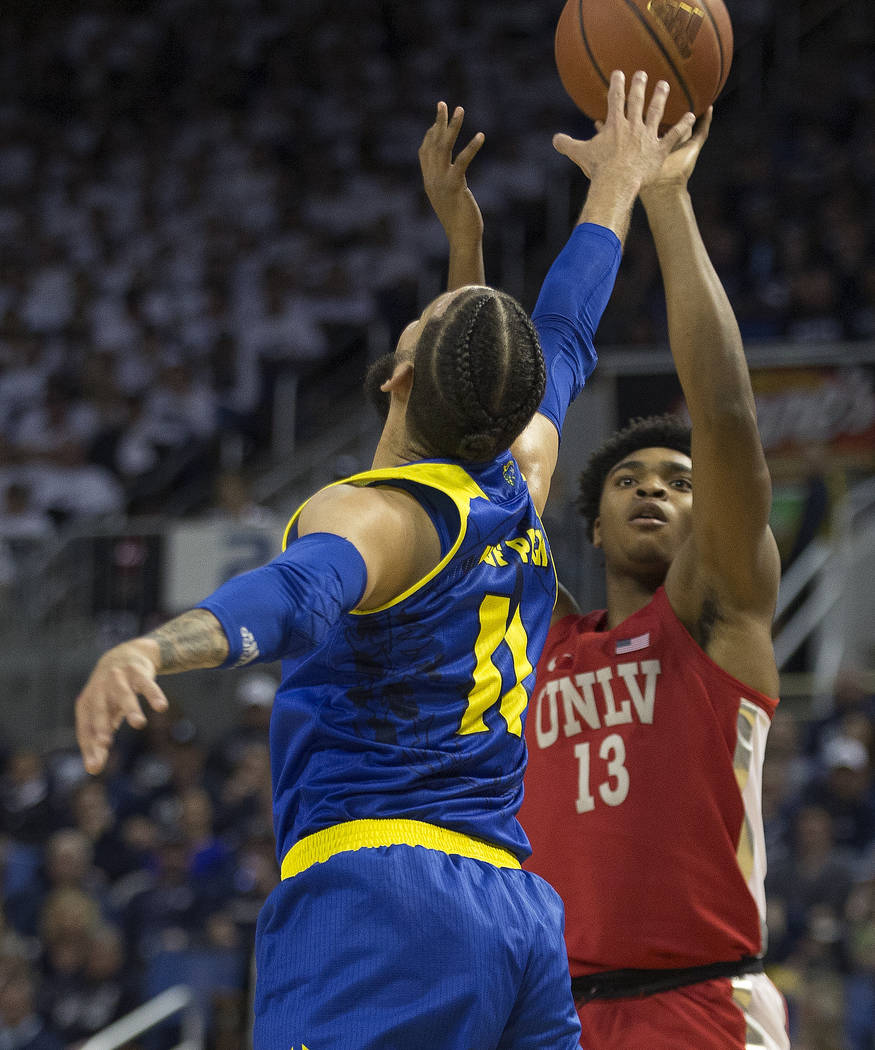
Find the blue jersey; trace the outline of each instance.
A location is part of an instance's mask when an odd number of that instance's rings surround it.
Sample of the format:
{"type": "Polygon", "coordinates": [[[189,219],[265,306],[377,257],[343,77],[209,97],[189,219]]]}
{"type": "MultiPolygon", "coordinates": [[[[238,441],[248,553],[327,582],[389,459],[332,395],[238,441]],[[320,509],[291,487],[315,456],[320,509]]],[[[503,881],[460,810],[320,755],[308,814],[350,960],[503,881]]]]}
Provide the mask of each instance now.
{"type": "MultiPolygon", "coordinates": [[[[528,841],[515,817],[521,803],[526,754],[523,731],[526,708],[556,597],[556,574],[546,537],[520,470],[509,452],[483,467],[433,459],[359,474],[336,484],[397,485],[418,496],[434,517],[448,547],[433,572],[380,609],[344,614],[328,640],[305,658],[285,661],[270,730],[274,793],[274,821],[280,859],[300,837],[343,822],[371,818],[408,818],[443,826],[506,848],[523,860],[529,853],[528,841]]],[[[292,533],[302,506],[290,522],[286,537],[292,533]]]]}

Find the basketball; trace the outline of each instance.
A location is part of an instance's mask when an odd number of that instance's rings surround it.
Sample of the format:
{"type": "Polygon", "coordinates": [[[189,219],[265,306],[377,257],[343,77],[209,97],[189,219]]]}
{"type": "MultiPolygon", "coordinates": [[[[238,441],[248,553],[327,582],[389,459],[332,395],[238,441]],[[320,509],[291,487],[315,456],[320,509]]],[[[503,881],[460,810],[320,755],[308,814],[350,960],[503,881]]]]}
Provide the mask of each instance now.
{"type": "Polygon", "coordinates": [[[663,78],[671,87],[662,124],[673,125],[688,111],[700,117],[718,96],[728,77],[733,51],[732,25],[723,0],[567,0],[558,21],[555,36],[555,61],[563,87],[577,107],[592,120],[603,120],[606,115],[606,98],[611,72],[616,68],[626,73],[627,83],[639,68],[648,74],[647,105],[656,81],[663,78]]]}

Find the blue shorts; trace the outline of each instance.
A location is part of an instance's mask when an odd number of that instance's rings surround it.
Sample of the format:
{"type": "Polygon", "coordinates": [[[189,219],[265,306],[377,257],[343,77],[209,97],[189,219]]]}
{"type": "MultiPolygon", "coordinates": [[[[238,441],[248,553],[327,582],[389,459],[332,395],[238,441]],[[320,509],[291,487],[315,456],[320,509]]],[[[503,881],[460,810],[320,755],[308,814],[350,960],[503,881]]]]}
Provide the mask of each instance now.
{"type": "Polygon", "coordinates": [[[254,1050],[495,1050],[578,1050],[580,1029],[571,993],[563,933],[564,916],[561,901],[549,885],[533,873],[418,846],[392,845],[341,852],[279,883],[264,905],[257,928],[254,1050]]]}

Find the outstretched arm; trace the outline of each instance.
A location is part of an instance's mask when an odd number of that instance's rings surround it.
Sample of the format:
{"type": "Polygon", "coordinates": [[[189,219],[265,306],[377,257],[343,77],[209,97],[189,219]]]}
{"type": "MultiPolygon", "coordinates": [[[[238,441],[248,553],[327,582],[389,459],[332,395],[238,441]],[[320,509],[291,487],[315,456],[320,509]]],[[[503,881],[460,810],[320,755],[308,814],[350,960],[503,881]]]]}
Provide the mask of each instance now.
{"type": "Polygon", "coordinates": [[[381,605],[427,573],[441,557],[438,536],[426,514],[412,496],[398,490],[337,485],[316,494],[299,517],[299,535],[282,554],[268,564],[227,581],[196,608],[178,616],[151,633],[116,646],[101,656],[76,702],[77,739],[89,774],[103,770],[116,729],[125,721],[139,729],[147,723],[138,697],[143,696],[153,710],[166,710],[167,700],[155,676],[197,669],[235,666],[304,655],[326,641],[344,613],[356,607],[369,608],[381,605]]]}
{"type": "Polygon", "coordinates": [[[558,457],[559,436],[567,407],[578,394],[595,366],[594,333],[611,293],[635,199],[643,182],[657,172],[672,149],[690,135],[693,114],[688,114],[661,138],[659,130],[669,86],[659,81],[646,114],[643,107],[647,75],[639,71],[633,77],[627,94],[624,74],[614,70],[609,87],[607,119],[592,139],[583,142],[562,134],[554,137],[554,147],[575,162],[591,180],[589,190],[575,230],[547,275],[533,314],[547,365],[547,390],[541,408],[512,448],[525,474],[538,512],[544,508],[558,457]]]}
{"type": "Polygon", "coordinates": [[[677,611],[699,602],[705,589],[715,592],[729,607],[771,618],[779,581],[779,558],[768,524],[771,501],[770,477],[758,431],[753,393],[739,329],[730,303],[702,241],[686,184],[710,129],[711,111],[700,122],[692,138],[667,159],[661,172],[642,186],[641,195],[657,250],[665,288],[671,349],[692,422],[693,502],[693,542],[679,553],[665,584],[677,611]]]}

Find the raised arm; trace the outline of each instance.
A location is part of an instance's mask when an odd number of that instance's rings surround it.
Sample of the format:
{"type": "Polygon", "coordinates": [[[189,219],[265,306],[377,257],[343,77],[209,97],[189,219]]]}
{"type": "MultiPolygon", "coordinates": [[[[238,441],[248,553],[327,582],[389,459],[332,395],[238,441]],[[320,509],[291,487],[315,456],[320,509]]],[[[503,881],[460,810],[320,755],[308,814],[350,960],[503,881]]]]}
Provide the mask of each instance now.
{"type": "Polygon", "coordinates": [[[692,422],[693,541],[679,553],[665,584],[675,609],[694,619],[704,594],[716,594],[724,607],[754,614],[769,622],[774,608],[780,574],[777,549],[768,525],[771,500],[770,478],[758,431],[753,393],[739,329],[729,301],[702,241],[686,184],[710,129],[711,112],[702,119],[692,138],[667,159],[660,173],[643,184],[641,194],[655,242],[665,288],[671,349],[692,422]]]}
{"type": "Polygon", "coordinates": [[[426,194],[445,231],[449,244],[448,292],[470,284],[481,284],[485,282],[482,246],[483,222],[479,207],[467,184],[466,173],[469,165],[483,144],[485,135],[479,131],[453,160],[452,154],[462,126],[465,111],[458,106],[449,119],[446,102],[440,101],[437,106],[435,122],[426,133],[418,153],[426,194]]]}
{"type": "Polygon", "coordinates": [[[633,76],[627,95],[624,73],[614,70],[609,87],[607,118],[594,137],[586,142],[563,135],[554,136],[554,147],[575,162],[590,179],[588,194],[574,231],[547,275],[533,314],[547,365],[547,390],[541,408],[512,448],[524,471],[538,512],[543,510],[558,457],[559,437],[566,410],[595,367],[594,333],[611,294],[634,202],[643,182],[657,172],[672,149],[690,135],[693,114],[688,114],[661,138],[658,132],[668,92],[668,84],[658,82],[646,114],[643,107],[647,75],[639,71],[633,76]]]}

